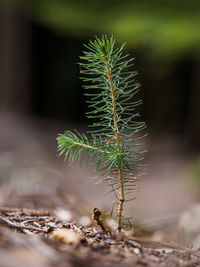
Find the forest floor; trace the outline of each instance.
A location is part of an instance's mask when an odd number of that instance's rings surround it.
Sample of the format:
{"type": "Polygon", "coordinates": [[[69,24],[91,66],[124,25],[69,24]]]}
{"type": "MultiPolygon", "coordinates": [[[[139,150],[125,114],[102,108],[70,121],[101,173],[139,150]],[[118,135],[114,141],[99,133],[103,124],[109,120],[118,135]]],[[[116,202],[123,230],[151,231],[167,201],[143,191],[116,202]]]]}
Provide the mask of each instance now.
{"type": "Polygon", "coordinates": [[[151,267],[162,266],[178,267],[179,266],[200,266],[200,251],[178,246],[173,240],[163,236],[161,241],[156,241],[154,235],[142,236],[119,234],[112,232],[105,232],[92,225],[88,227],[80,225],[75,222],[65,223],[55,216],[44,210],[14,209],[8,208],[2,208],[0,215],[0,266],[8,267],[25,266],[36,267],[65,266],[70,267],[89,266],[121,266],[147,266],[151,267]]]}
{"type": "Polygon", "coordinates": [[[146,157],[151,165],[148,174],[142,182],[140,196],[133,204],[128,206],[127,213],[134,216],[133,231],[124,231],[119,236],[114,232],[116,228],[111,226],[105,218],[105,210],[109,210],[113,204],[112,196],[103,196],[104,187],[100,185],[94,186],[92,181],[87,177],[95,176],[91,170],[84,168],[80,169],[78,164],[67,168],[62,160],[56,156],[56,147],[55,138],[57,132],[62,132],[66,127],[59,124],[52,126],[50,122],[37,122],[28,118],[21,119],[10,116],[1,117],[0,136],[0,195],[0,266],[5,267],[28,266],[32,267],[65,266],[69,267],[84,266],[173,266],[200,266],[200,251],[180,245],[177,229],[180,216],[191,204],[199,200],[197,192],[193,191],[192,187],[182,175],[185,171],[185,167],[190,161],[175,142],[161,142],[154,146],[154,152],[146,157]],[[103,211],[105,225],[109,232],[103,232],[92,218],[91,210],[96,207],[103,211]]]}

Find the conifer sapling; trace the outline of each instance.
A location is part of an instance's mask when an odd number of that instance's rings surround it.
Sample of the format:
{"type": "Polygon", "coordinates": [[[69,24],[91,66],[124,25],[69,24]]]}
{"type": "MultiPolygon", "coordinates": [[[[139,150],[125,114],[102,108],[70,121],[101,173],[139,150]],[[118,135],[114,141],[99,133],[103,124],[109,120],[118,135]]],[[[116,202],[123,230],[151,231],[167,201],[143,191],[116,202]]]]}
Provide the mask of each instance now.
{"type": "Polygon", "coordinates": [[[109,40],[105,34],[100,38],[96,37],[94,41],[91,41],[85,46],[87,50],[82,53],[80,67],[82,76],[81,78],[84,82],[83,86],[86,90],[87,102],[90,110],[86,113],[88,117],[92,119],[92,123],[90,126],[90,140],[86,135],[75,130],[73,132],[68,130],[58,135],[57,139],[60,155],[64,154],[65,158],[71,163],[78,158],[82,162],[83,158],[96,161],[96,170],[100,172],[100,180],[107,183],[110,187],[110,192],[114,192],[118,202],[117,213],[116,217],[118,226],[117,230],[120,232],[123,227],[123,206],[124,202],[129,201],[135,198],[134,194],[136,185],[145,167],[145,166],[139,162],[143,159],[141,155],[142,152],[138,151],[138,141],[144,137],[144,134],[138,136],[138,132],[143,131],[146,123],[138,121],[139,113],[134,111],[143,101],[134,99],[135,95],[139,90],[140,85],[135,80],[136,71],[130,71],[130,66],[132,68],[134,59],[130,59],[128,54],[123,53],[125,44],[118,48],[115,47],[115,40],[112,36],[109,40]]]}

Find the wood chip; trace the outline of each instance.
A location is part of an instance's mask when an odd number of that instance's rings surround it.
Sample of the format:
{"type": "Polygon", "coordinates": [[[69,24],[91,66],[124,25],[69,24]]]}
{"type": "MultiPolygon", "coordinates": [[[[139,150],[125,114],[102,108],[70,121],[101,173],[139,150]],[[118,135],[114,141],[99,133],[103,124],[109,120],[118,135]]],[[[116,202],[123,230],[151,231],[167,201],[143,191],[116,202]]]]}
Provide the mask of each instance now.
{"type": "Polygon", "coordinates": [[[54,240],[58,240],[61,241],[66,244],[78,245],[79,243],[83,238],[80,234],[72,230],[68,229],[57,229],[50,234],[50,238],[54,240]]]}

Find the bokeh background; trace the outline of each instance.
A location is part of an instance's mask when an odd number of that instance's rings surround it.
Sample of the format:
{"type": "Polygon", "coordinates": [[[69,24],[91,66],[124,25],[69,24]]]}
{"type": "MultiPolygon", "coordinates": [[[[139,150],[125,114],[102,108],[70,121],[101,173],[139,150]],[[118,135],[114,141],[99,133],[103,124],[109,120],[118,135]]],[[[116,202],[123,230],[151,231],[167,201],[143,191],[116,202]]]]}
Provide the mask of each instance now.
{"type": "Polygon", "coordinates": [[[80,169],[78,163],[71,166],[58,157],[56,150],[56,135],[67,129],[76,129],[87,131],[87,120],[84,114],[87,108],[84,99],[84,94],[79,77],[79,57],[82,53],[83,44],[96,35],[106,34],[114,36],[119,44],[126,42],[126,51],[135,58],[135,68],[139,73],[137,79],[142,84],[140,95],[144,103],[141,111],[143,119],[147,122],[149,135],[144,142],[148,150],[145,161],[150,164],[147,174],[143,179],[139,187],[137,200],[128,205],[128,214],[143,224],[167,229],[176,225],[181,214],[193,203],[198,203],[200,188],[200,125],[199,121],[200,79],[200,4],[198,0],[183,1],[135,0],[116,1],[64,0],[0,0],[0,176],[1,190],[0,205],[14,206],[56,208],[60,206],[65,207],[70,204],[72,208],[78,208],[79,212],[86,213],[95,206],[111,209],[114,197],[103,195],[105,187],[100,185],[93,185],[94,181],[90,177],[96,176],[92,166],[80,169]]]}

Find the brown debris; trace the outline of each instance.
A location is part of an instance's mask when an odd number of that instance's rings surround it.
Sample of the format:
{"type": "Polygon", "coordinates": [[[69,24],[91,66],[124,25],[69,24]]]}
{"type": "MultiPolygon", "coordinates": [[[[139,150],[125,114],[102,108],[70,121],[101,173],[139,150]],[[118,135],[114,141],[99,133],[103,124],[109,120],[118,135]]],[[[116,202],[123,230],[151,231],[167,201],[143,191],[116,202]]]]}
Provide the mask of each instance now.
{"type": "Polygon", "coordinates": [[[3,213],[15,213],[17,212],[21,214],[24,214],[32,216],[48,216],[50,215],[49,211],[45,210],[28,209],[26,208],[16,208],[4,207],[0,207],[0,212],[3,213]]]}
{"type": "Polygon", "coordinates": [[[45,230],[39,227],[30,226],[22,225],[15,223],[12,222],[8,219],[2,216],[0,216],[0,225],[5,226],[7,226],[9,228],[13,228],[17,230],[18,230],[23,233],[26,231],[24,230],[28,230],[40,232],[47,232],[47,230],[45,230]]]}
{"type": "Polygon", "coordinates": [[[106,232],[106,230],[103,223],[103,219],[100,218],[101,214],[102,215],[101,211],[97,208],[94,208],[93,211],[93,215],[92,216],[95,221],[96,221],[97,225],[99,225],[104,232],[106,232]]]}
{"type": "Polygon", "coordinates": [[[25,214],[18,210],[15,212],[11,209],[10,212],[1,212],[0,219],[0,255],[3,260],[4,266],[12,267],[17,266],[45,267],[58,266],[76,267],[81,266],[97,267],[104,266],[122,266],[126,267],[133,266],[139,267],[144,266],[155,267],[159,266],[163,267],[168,266],[172,267],[191,266],[200,266],[200,251],[187,248],[181,248],[176,244],[164,241],[156,241],[152,237],[126,237],[122,235],[120,239],[102,230],[100,230],[95,227],[86,227],[79,225],[75,222],[65,223],[52,216],[32,216],[29,214],[25,214]],[[28,261],[32,262],[27,266],[28,261]],[[34,259],[34,264],[31,260],[34,259]]]}
{"type": "Polygon", "coordinates": [[[66,244],[70,244],[76,246],[78,245],[83,238],[80,234],[73,230],[65,229],[67,228],[63,228],[61,229],[57,229],[52,232],[49,237],[53,240],[57,240],[61,241],[66,244]]]}

